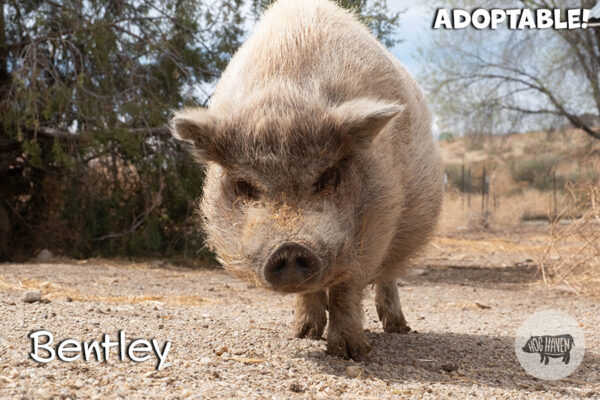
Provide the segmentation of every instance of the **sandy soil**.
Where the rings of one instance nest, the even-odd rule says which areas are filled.
[[[274,294],[231,277],[218,269],[186,269],[159,263],[130,263],[99,260],[80,262],[62,260],[44,264],[0,264],[0,398],[321,398],[582,398],[600,398],[600,303],[595,299],[576,296],[564,288],[550,289],[541,284],[535,268],[527,258],[527,246],[540,246],[537,237],[501,239],[478,234],[479,239],[459,238],[438,238],[426,258],[420,261],[413,273],[399,282],[405,315],[414,332],[404,335],[383,333],[373,305],[374,291],[369,287],[363,305],[366,313],[365,328],[373,349],[368,361],[357,363],[325,355],[325,341],[290,338],[293,297]],[[514,335],[521,322],[535,311],[544,308],[558,308],[578,319],[586,335],[587,350],[583,363],[573,375],[561,381],[540,381],[528,375],[519,365],[514,352]],[[145,362],[117,361],[115,353],[108,362],[89,361],[38,363],[28,358],[32,346],[27,334],[44,328],[53,333],[56,339],[99,340],[104,333],[114,335],[125,330],[127,339],[142,338],[173,341],[166,368],[156,372],[154,359]],[[27,303],[22,301],[25,291],[41,288],[45,302]]]

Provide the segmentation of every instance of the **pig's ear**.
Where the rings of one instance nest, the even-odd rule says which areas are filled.
[[[361,145],[368,145],[382,129],[396,116],[401,113],[405,106],[392,102],[386,102],[374,99],[364,98],[345,102],[333,108],[333,114],[344,130],[354,138],[356,144]]]
[[[212,115],[208,109],[201,108],[195,109],[186,109],[175,113],[170,125],[172,135],[177,139],[187,142],[193,145],[196,157],[197,156],[201,162],[216,161],[217,155],[215,154],[214,137],[218,122],[217,118]]]

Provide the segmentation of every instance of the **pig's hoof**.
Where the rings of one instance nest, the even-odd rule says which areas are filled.
[[[356,361],[361,361],[366,359],[371,348],[363,334],[359,337],[355,336],[347,336],[341,335],[332,338],[328,338],[327,349],[327,353],[347,359],[352,359]]]
[[[388,320],[384,321],[383,326],[384,332],[389,333],[393,333],[406,334],[410,332],[411,328],[407,325],[405,321],[391,320]]]
[[[379,318],[382,323],[384,332],[389,333],[396,333],[405,334],[411,331],[411,328],[408,326],[404,317],[401,312],[399,315],[389,311],[387,308],[378,306],[376,307]]]
[[[303,316],[294,321],[294,336],[298,338],[322,339],[322,336],[327,322],[327,318],[324,312],[322,316],[316,317]]]

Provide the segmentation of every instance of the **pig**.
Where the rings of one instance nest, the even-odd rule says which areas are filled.
[[[440,209],[443,188],[439,152],[431,131],[431,116],[420,88],[403,66],[352,13],[327,0],[279,0],[266,11],[253,32],[230,61],[217,84],[208,108],[190,108],[174,113],[170,128],[175,138],[188,142],[196,159],[207,166],[200,211],[208,247],[214,251],[219,262],[232,274],[281,293],[296,293],[293,329],[297,338],[322,338],[328,317],[327,353],[361,361],[371,349],[364,333],[361,301],[365,287],[374,283],[376,310],[386,332],[404,333],[410,331],[401,309],[396,280],[432,235]]]

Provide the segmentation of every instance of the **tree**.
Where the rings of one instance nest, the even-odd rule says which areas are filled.
[[[0,259],[27,256],[45,246],[72,256],[111,255],[164,255],[188,252],[188,248],[201,248],[202,237],[196,230],[195,200],[201,195],[203,171],[171,136],[165,124],[173,110],[188,105],[204,105],[209,100],[212,88],[231,56],[241,44],[249,24],[244,11],[249,3],[242,0],[217,0],[210,2],[188,0],[0,0],[0,182]],[[391,23],[397,20],[386,18],[382,4],[369,20],[384,40],[393,41]]]
[[[503,29],[496,31],[478,31],[473,28],[460,31],[440,31],[432,47],[422,53],[425,66],[422,77],[432,93],[431,97],[442,125],[447,130],[478,133],[508,132],[520,129],[547,128],[565,120],[594,138],[600,139],[600,128],[594,122],[600,115],[600,29],[510,31]],[[523,0],[512,4],[534,9],[539,8],[591,8],[596,0]]]
[[[202,170],[186,159],[186,153],[171,139],[165,124],[172,109],[185,105],[203,103],[209,96],[200,90],[217,77],[241,42],[244,21],[240,11],[242,0],[224,0],[210,6],[190,0],[142,1],[77,0],[3,0],[0,16],[0,108],[4,120],[0,128],[0,180],[0,206],[10,221],[1,241],[0,258],[33,251],[41,246],[54,247],[75,255],[161,253],[183,249],[190,240],[201,241],[193,233],[193,199],[200,195]]]

